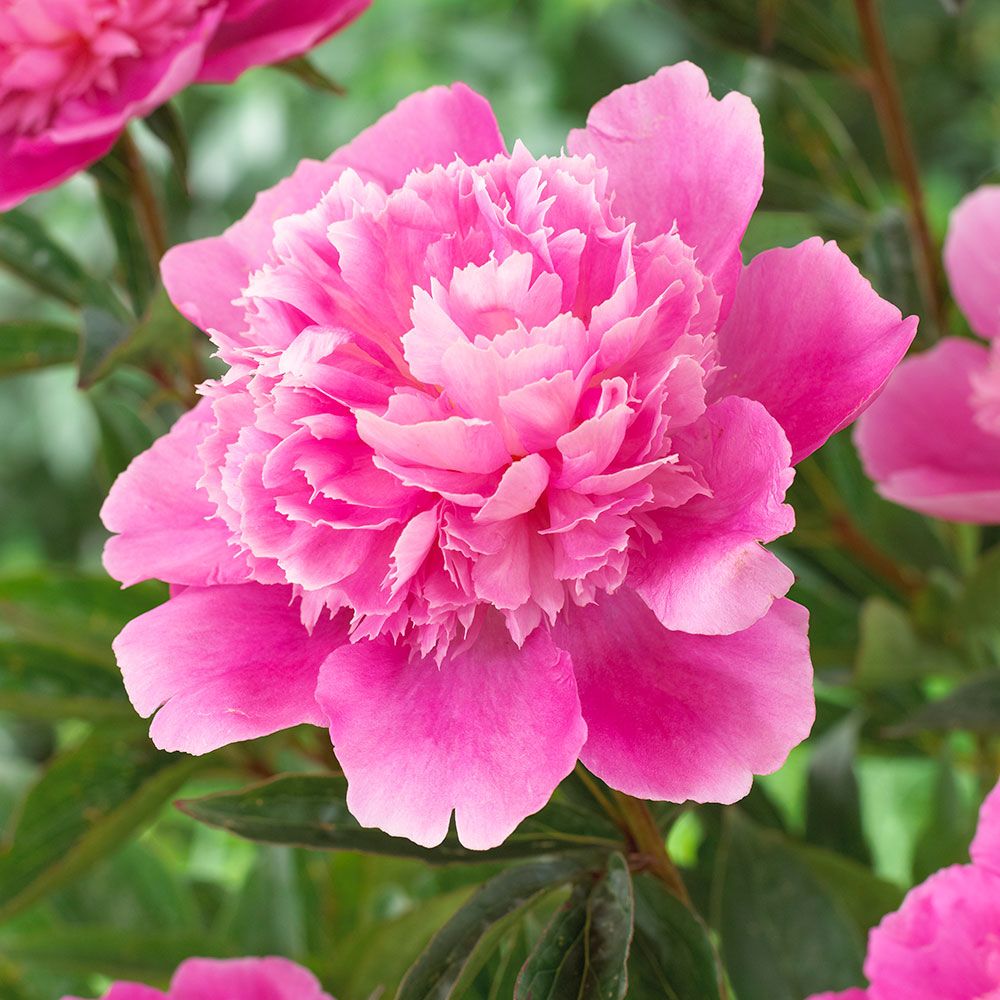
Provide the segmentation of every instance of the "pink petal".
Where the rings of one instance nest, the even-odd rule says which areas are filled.
[[[635,561],[631,584],[667,629],[708,635],[729,634],[745,629],[764,615],[774,599],[785,594],[795,580],[790,570],[760,545],[793,530],[794,511],[782,501],[792,477],[789,446],[779,425],[758,402],[731,397],[711,405],[702,420],[675,439],[683,456],[700,464],[712,495],[697,495],[680,507],[659,511],[652,517],[663,538]]]
[[[291,587],[249,585],[186,589],[165,603],[128,624],[115,641],[114,648],[131,703],[144,718],[156,713],[149,734],[159,748],[201,754],[236,741],[254,738],[302,723],[322,725],[326,721],[314,698],[318,670],[325,657],[346,639],[346,626],[340,621],[321,620],[310,635],[301,624],[298,608],[292,604]]]
[[[861,989],[853,988],[840,992],[830,992],[811,996],[808,1000],[872,1000],[869,993]]]
[[[100,1000],[172,1000],[169,996],[156,989],[146,985],[132,982],[117,982],[112,985]],[[82,998],[66,996],[61,1000],[82,1000]]]
[[[199,82],[230,83],[248,68],[280,62],[306,53],[365,11],[372,0],[297,0],[291,5],[281,0],[267,0],[256,4],[243,4],[245,11],[234,10],[231,4],[226,17],[213,38],[198,78]]]
[[[837,245],[813,238],[791,249],[773,249],[757,256],[742,273],[732,310],[719,335],[720,362],[726,369],[712,387],[715,399],[731,394],[759,400],[780,423],[793,447],[793,462],[798,462],[825,442],[834,433],[851,423],[877,394],[913,340],[918,318],[903,319],[896,308],[880,298]]]
[[[473,517],[477,523],[491,523],[511,519],[532,510],[548,485],[550,472],[549,465],[541,455],[530,454],[512,463],[504,472],[496,491]]]
[[[954,297],[975,331],[986,338],[1000,337],[1000,219],[1000,185],[982,186],[965,198],[952,213],[944,251],[944,261]]]
[[[189,959],[180,965],[172,980],[170,1000],[332,1000],[321,988],[315,976],[305,968],[283,958],[267,957],[218,960],[196,958]]]
[[[505,151],[504,141],[488,101],[460,82],[448,87],[438,86],[405,98],[394,109],[329,158],[328,162],[356,170],[365,181],[377,181],[387,192],[399,188],[412,170],[428,170],[435,165],[446,165],[457,157],[469,164],[475,164]]]
[[[1000,876],[1000,785],[998,783],[986,798],[980,810],[978,828],[970,849],[971,856],[974,864],[992,871]]]
[[[344,169],[336,164],[303,159],[290,177],[258,195],[245,217],[226,230],[223,235],[178,245],[170,249],[161,261],[161,274],[168,294],[180,312],[202,330],[217,330],[237,342],[245,326],[243,305],[234,305],[248,285],[249,275],[266,261],[274,236],[274,223],[281,218],[305,211],[315,206]]]
[[[488,474],[509,463],[510,456],[495,425],[486,421],[456,417],[413,424],[398,424],[367,411],[356,413],[359,437],[380,455],[395,463],[468,473]]]
[[[243,582],[249,574],[244,560],[229,543],[230,533],[223,521],[213,517],[215,509],[205,493],[196,486],[204,470],[196,449],[214,422],[210,401],[204,399],[195,409],[182,416],[168,434],[157,440],[151,448],[136,458],[117,479],[100,512],[106,529],[116,534],[105,544],[104,564],[109,574],[127,586],[152,578],[183,585],[203,586]]]
[[[519,651],[497,618],[489,622],[471,645],[451,653],[438,667],[433,660],[411,660],[406,649],[385,641],[365,642],[340,648],[324,663],[316,696],[327,716],[337,757],[349,781],[348,805],[359,822],[432,848],[444,839],[454,809],[459,838],[470,849],[487,849],[501,844],[522,819],[543,807],[557,784],[572,770],[586,734],[569,657],[554,647],[546,634],[536,629]]]
[[[733,92],[720,101],[712,97],[703,71],[687,62],[664,68],[646,80],[619,89],[593,106],[585,130],[571,131],[566,147],[576,155],[593,154],[609,171],[615,211],[637,224],[637,236],[644,241],[671,231],[675,221],[682,239],[694,249],[701,270],[712,276],[716,290],[728,298],[733,292],[740,266],[739,243],[761,194],[764,167],[763,140],[757,112],[749,98]]]
[[[865,972],[871,983],[869,994],[872,1000],[991,1000],[997,996],[997,942],[1000,938],[1000,877],[976,866],[955,866],[940,870],[908,894],[899,910],[886,916],[878,927],[870,932]]]
[[[624,590],[587,608],[573,608],[556,628],[554,638],[572,657],[589,736],[580,756],[586,766],[613,787],[644,799],[732,803],[748,793],[754,775],[777,771],[792,748],[807,737],[815,717],[805,609],[787,600],[776,601],[767,615],[749,629],[731,636],[697,636],[665,630],[637,596]]]
[[[947,338],[929,350],[904,361],[883,392],[860,421],[854,436],[868,475],[876,482],[879,492],[888,499],[931,516],[976,523],[1000,523],[1000,436],[988,433],[977,424],[972,404],[973,378],[987,369],[989,357],[986,347],[966,340]]]

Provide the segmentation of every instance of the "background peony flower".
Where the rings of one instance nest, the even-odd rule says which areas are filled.
[[[264,0],[8,0],[0,6],[0,211],[12,208],[30,195],[57,184],[107,153],[130,119],[148,114],[194,80],[229,82],[250,66],[283,60],[306,51],[362,12],[371,0],[297,0],[292,4]]]
[[[837,247],[817,240],[763,254],[743,268],[738,244],[761,192],[763,145],[756,111],[742,94],[713,99],[701,70],[681,63],[601,100],[562,156],[534,158],[519,142],[508,153],[488,104],[461,84],[415,95],[324,163],[306,161],[222,236],[174,248],[162,267],[174,303],[213,338],[229,372],[201,388],[205,399],[122,475],[104,507],[107,570],[126,584],[154,576],[176,585],[173,599],[128,625],[114,645],[128,692],[159,747],[198,753],[304,721],[327,725],[349,784],[348,804],[359,821],[432,847],[446,836],[452,811],[463,844],[491,848],[542,805],[579,759],[614,787],[646,798],[732,802],[747,793],[754,773],[774,771],[810,729],[814,713],[805,609],[784,599],[793,574],[761,545],[793,528],[784,496],[797,461],[858,415],[905,351],[917,325],[879,298]]]
[[[857,428],[856,441],[867,472],[885,498],[931,516],[972,523],[1000,523],[1000,186],[984,186],[965,198],[952,215],[943,257],[955,297],[975,332],[993,341],[992,349],[968,339],[946,338],[929,350],[904,361]]]
[[[186,960],[178,968],[166,993],[140,983],[116,982],[104,995],[102,1000],[251,1000],[332,1000],[309,971],[283,958],[268,957],[220,960],[196,958]],[[64,1000],[80,1000],[67,996]]]
[[[898,911],[887,916],[870,933],[865,972],[871,983],[867,991],[852,990],[845,993],[817,995],[809,1000],[996,1000],[1000,995],[1000,784],[989,795],[981,810],[977,834],[971,846],[971,865],[955,865],[939,871],[909,893]]]

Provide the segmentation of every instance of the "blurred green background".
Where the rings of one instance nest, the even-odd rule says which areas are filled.
[[[462,79],[490,99],[509,143],[520,136],[534,153],[555,153],[598,98],[675,60],[690,59],[705,68],[717,97],[734,88],[751,95],[761,111],[766,145],[765,197],[745,242],[747,254],[817,234],[837,239],[880,291],[907,312],[925,312],[917,291],[902,196],[888,166],[849,0],[677,0],[376,0],[368,14],[313,54],[316,65],[348,89],[346,98],[319,92],[277,69],[255,69],[231,87],[194,87],[175,100],[190,142],[187,196],[173,174],[166,149],[146,130],[137,136],[167,200],[171,242],[217,233],[245,212],[256,192],[283,178],[302,157],[323,158],[414,90]],[[763,780],[744,811],[809,849],[837,851],[880,878],[851,886],[858,934],[914,880],[964,854],[981,791],[996,778],[1000,696],[993,681],[992,716],[969,716],[969,696],[943,724],[919,723],[920,712],[997,671],[1000,651],[1000,535],[931,522],[881,503],[863,480],[848,437],[843,434],[803,467],[793,493],[800,527],[781,552],[800,576],[796,597],[811,609],[820,706],[816,735],[778,775]],[[130,806],[153,824],[142,835],[128,822],[95,840],[0,859],[0,998],[46,1000],[70,991],[93,996],[112,974],[160,981],[185,953],[282,953],[311,963],[341,1000],[363,1000],[396,981],[426,939],[483,874],[477,868],[430,869],[413,862],[255,846],[189,821],[164,802],[184,785],[186,795],[232,786],[239,777],[302,764],[323,742],[309,734],[222,755],[200,771],[170,760],[160,797]],[[101,576],[99,506],[115,474],[172,423],[180,404],[142,365],[123,365],[86,392],[78,390],[76,366],[64,364],[9,375],[0,382],[0,829],[13,833],[24,794],[56,755],[82,753],[80,768],[48,808],[54,818],[73,794],[88,796],[87,771],[121,752],[117,739],[145,731],[122,697],[106,645],[121,623],[162,596],[154,585],[122,597]],[[992,0],[888,0],[881,6],[911,125],[936,240],[942,241],[949,212],[965,192],[996,176],[1000,158],[1000,4]],[[100,220],[92,177],[83,174],[26,206],[98,278],[117,267],[113,241]],[[705,879],[718,809],[685,813],[671,831],[671,847],[696,886]],[[68,309],[24,283],[0,273],[0,320],[67,318]],[[506,961],[522,944],[513,939],[490,962],[470,996],[504,997]],[[70,690],[67,663],[101,663],[85,691]],[[162,319],[167,337],[200,337],[175,318]],[[952,307],[946,321],[953,333],[968,332]],[[922,345],[941,334],[925,316]]]

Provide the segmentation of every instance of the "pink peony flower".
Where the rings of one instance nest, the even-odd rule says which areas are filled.
[[[269,957],[221,960],[194,958],[184,961],[178,968],[166,993],[142,984],[130,982],[116,982],[104,995],[102,1000],[251,1000],[332,1000],[309,971],[283,958]],[[78,1000],[78,998],[66,997],[62,1000]]]
[[[1000,524],[1000,186],[984,186],[964,199],[952,215],[944,257],[954,295],[976,333],[993,341],[992,349],[972,340],[950,337],[904,362],[858,426],[855,438],[867,472],[885,498],[925,514],[954,521]]]
[[[871,983],[867,990],[815,996],[810,1000],[1000,1000],[1000,784],[989,795],[981,810],[978,830],[971,848],[972,864],[945,867],[909,893],[898,911],[888,915],[870,934],[865,973]]]
[[[0,0],[0,211],[12,208],[30,195],[57,184],[107,153],[130,119],[147,115],[192,81],[229,82],[250,66],[279,61],[302,53],[360,14],[371,0],[298,0],[291,4],[278,0]]]
[[[122,475],[104,507],[107,570],[127,585],[152,576],[175,584],[173,599],[127,626],[115,644],[128,692],[159,747],[196,753],[302,722],[328,726],[358,821],[432,846],[445,836],[454,810],[460,839],[473,849],[498,845],[580,760],[614,787],[646,798],[732,802],[747,793],[753,774],[775,770],[810,729],[814,713],[805,610],[783,598],[793,574],[760,544],[792,530],[793,513],[783,501],[795,462],[857,416],[905,351],[917,324],[880,299],[836,246],[816,240],[763,254],[743,269],[738,244],[760,194],[764,155],[756,111],[741,94],[713,100],[701,70],[684,63],[603,99],[561,156],[534,158],[519,142],[508,154],[487,102],[461,85],[415,95],[324,163],[306,161],[222,236],[174,248],[163,261],[163,277],[177,306],[211,335],[230,371],[202,388],[205,399]]]

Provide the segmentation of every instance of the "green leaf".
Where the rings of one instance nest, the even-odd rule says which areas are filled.
[[[844,989],[862,984],[863,938],[844,909],[781,834],[755,827],[734,808],[726,811],[719,872],[719,920],[725,965],[739,1000],[798,1000],[820,991]]]
[[[720,965],[705,926],[700,918],[650,875],[644,874],[634,878],[635,904],[635,933],[629,961],[629,975],[632,991],[636,997],[663,997],[667,1000],[720,1000]]]
[[[117,251],[118,261],[135,315],[141,315],[145,312],[156,284],[156,277],[135,208],[133,196],[132,176],[122,139],[104,158],[89,168],[97,183],[100,202]]]
[[[805,69],[825,68],[850,73],[859,65],[857,38],[846,28],[840,5],[834,0],[717,0],[708,4],[702,0],[673,0],[673,5],[710,38],[744,51],[777,59]]]
[[[312,61],[306,56],[302,56],[272,65],[277,69],[297,79],[311,88],[340,96],[345,96],[346,92],[345,88],[318,69]]]
[[[176,108],[171,103],[166,103],[154,111],[144,119],[145,123],[153,133],[163,144],[170,154],[174,170],[182,189],[187,191],[187,179],[189,155],[189,148],[183,122]]]
[[[915,883],[921,882],[940,869],[953,864],[969,863],[969,846],[975,833],[976,821],[961,791],[955,770],[950,760],[941,758],[931,799],[931,808],[915,844],[912,877]]]
[[[67,883],[122,844],[168,800],[201,763],[197,758],[178,758],[156,751],[145,737],[132,743],[113,733],[95,732],[82,745],[57,758],[27,796],[9,848],[0,857],[0,922],[7,919],[56,888]]]
[[[857,716],[850,715],[826,731],[814,744],[808,771],[806,810],[806,837],[812,843],[826,847],[866,864],[870,863],[870,854],[862,826],[860,795],[855,769],[860,721]]]
[[[127,722],[133,721],[136,716],[126,697],[119,672],[109,664],[100,664],[67,652],[51,650],[29,643],[9,641],[0,643],[0,710],[37,719],[56,721],[66,718]]]
[[[898,909],[903,899],[903,892],[897,885],[879,877],[862,864],[821,847],[789,842],[788,848],[806,864],[812,873],[833,899],[839,903],[843,913],[852,920],[859,934],[863,936],[889,912]]]
[[[107,578],[49,572],[47,576],[0,577],[0,642],[13,641],[67,654],[74,658],[115,668],[111,642],[126,623],[162,602],[166,592],[160,584],[141,584],[123,591],[116,582]]]
[[[88,274],[75,258],[52,239],[42,225],[22,209],[14,209],[0,214],[0,265],[41,291],[71,306],[78,307],[89,302],[108,304],[114,296]]]
[[[161,284],[156,290],[143,317],[139,321],[125,322],[116,317],[94,311],[89,316],[85,309],[84,357],[81,361],[80,383],[85,389],[126,362],[150,371],[166,372],[184,369],[193,349],[192,337],[204,338],[174,307]]]
[[[908,737],[927,731],[942,731],[961,730],[984,735],[1000,734],[1000,673],[989,673],[963,684],[944,697],[920,708],[904,721],[888,730],[887,735],[894,738]]]
[[[4,375],[75,362],[80,338],[75,330],[69,327],[44,321],[31,320],[0,323],[0,375]]]
[[[626,860],[620,853],[610,854],[605,872],[596,880],[589,878],[576,883],[569,899],[553,918],[541,936],[518,977],[515,995],[516,1000],[559,1000],[564,997],[573,997],[579,1000],[622,1000],[628,988],[627,962],[633,932],[634,900],[631,875]]]
[[[967,580],[957,607],[957,624],[966,637],[980,642],[1000,657],[1000,577],[1000,546],[996,546],[982,555]]]
[[[180,962],[194,955],[206,957],[236,957],[235,949],[227,943],[206,935],[201,931],[162,931],[154,933],[111,926],[75,924],[71,926],[0,932],[0,952],[9,960],[53,972],[77,973],[91,976],[96,969],[109,978],[151,982],[168,980]]]
[[[923,639],[917,632],[909,615],[896,604],[876,595],[864,603],[859,618],[860,637],[855,666],[855,677],[862,687],[872,689],[919,679],[935,674],[959,673],[963,667],[957,653],[938,644]]]
[[[307,951],[305,898],[294,851],[290,848],[270,846],[259,849],[254,866],[247,875],[223,934],[225,940],[238,943],[243,954],[272,954],[294,957]]]
[[[83,333],[80,343],[79,372],[79,385],[85,389],[91,385],[106,372],[109,358],[131,337],[133,325],[120,315],[102,308],[88,306],[83,308]]]
[[[438,932],[404,978],[396,1000],[447,1000],[461,996],[463,987],[477,972],[504,935],[530,907],[552,891],[580,876],[585,870],[581,862],[567,858],[558,858],[530,863],[503,871],[482,886],[472,897]]]
[[[458,863],[471,864],[532,858],[544,854],[617,848],[619,842],[603,835],[603,830],[593,835],[580,830],[578,813],[556,801],[522,823],[503,845],[488,851],[469,851],[452,835],[431,851],[402,838],[394,838],[376,829],[360,827],[346,807],[347,779],[336,775],[301,774],[283,776],[233,792],[224,792],[176,803],[180,809],[197,820],[258,842],[299,846],[312,849],[360,851],[398,857],[417,858],[436,865]]]
[[[329,957],[331,963],[324,970],[339,1000],[377,996],[393,996],[407,970],[427,945],[434,932],[448,920],[469,898],[471,888],[463,887],[419,902],[401,916],[358,928],[347,936],[338,939],[338,946]]]

